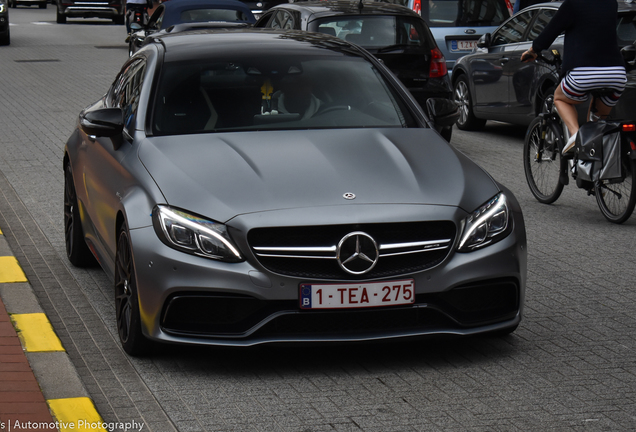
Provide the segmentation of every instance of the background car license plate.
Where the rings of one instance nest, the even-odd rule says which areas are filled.
[[[475,40],[452,40],[451,43],[451,51],[472,51],[476,46],[477,41]]]
[[[300,284],[300,305],[302,309],[310,309],[357,308],[411,304],[415,302],[414,279],[364,283],[336,284]]]

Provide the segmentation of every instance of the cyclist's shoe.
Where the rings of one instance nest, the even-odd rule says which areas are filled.
[[[564,155],[574,150],[577,133],[574,133],[569,139],[563,149],[562,152]]]

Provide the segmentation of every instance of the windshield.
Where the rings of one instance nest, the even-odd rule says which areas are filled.
[[[167,63],[163,67],[152,117],[152,126],[154,135],[167,135],[237,130],[338,128],[373,127],[410,127],[415,124],[412,116],[371,63],[360,57],[323,55],[304,58],[291,54],[287,56],[263,56],[259,58],[240,58]]]
[[[479,26],[499,26],[509,15],[504,3],[502,0],[429,0],[429,2],[423,0],[421,14],[423,19],[428,23],[430,27],[456,27]]]
[[[421,19],[413,17],[403,16],[355,16],[351,17],[330,17],[317,20],[313,23],[313,31],[330,34],[339,38],[366,48],[381,48],[398,45],[408,47],[415,47],[430,50],[434,48],[433,40]]]

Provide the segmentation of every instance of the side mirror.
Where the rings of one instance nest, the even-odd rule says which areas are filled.
[[[123,113],[120,108],[104,108],[85,112],[80,115],[80,127],[87,135],[91,135],[99,137],[114,137],[122,134],[124,126]]]
[[[478,41],[477,43],[477,47],[480,48],[488,48],[491,44],[491,34],[489,33],[485,33],[487,34],[482,35]]]
[[[453,126],[459,118],[460,114],[457,104],[453,100],[442,98],[429,98],[426,102],[427,112],[434,124],[436,129],[438,132],[441,128]]]

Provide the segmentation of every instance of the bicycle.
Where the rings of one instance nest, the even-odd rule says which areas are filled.
[[[540,114],[529,124],[524,143],[524,169],[528,185],[534,197],[541,203],[550,204],[554,202],[560,197],[565,185],[569,184],[568,171],[578,187],[587,190],[588,196],[594,195],[603,216],[612,223],[621,224],[630,218],[636,204],[636,187],[634,187],[634,178],[636,174],[636,125],[632,122],[616,122],[620,137],[620,174],[617,178],[590,181],[582,179],[579,171],[582,166],[578,150],[562,155],[562,150],[569,137],[568,129],[562,121],[554,104],[553,95],[549,95],[544,102]],[[557,50],[553,50],[553,59],[551,60],[539,54],[537,58],[561,70],[561,58]],[[592,93],[590,107],[594,107],[594,99],[608,93],[609,89],[601,89]],[[598,121],[591,109],[588,115],[588,121]]]

